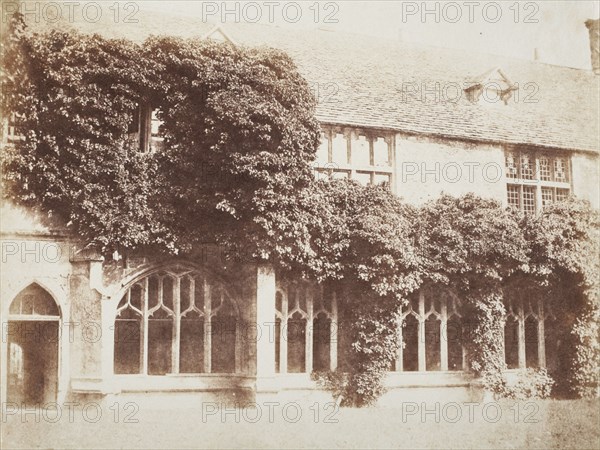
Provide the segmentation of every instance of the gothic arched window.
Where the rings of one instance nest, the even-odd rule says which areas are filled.
[[[217,282],[199,271],[178,267],[154,272],[134,282],[120,300],[115,321],[114,370],[116,374],[135,374],[164,375],[170,373],[230,373],[239,371],[238,311],[236,303],[221,283]]]

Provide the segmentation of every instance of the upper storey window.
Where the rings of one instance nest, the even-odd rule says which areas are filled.
[[[162,135],[162,126],[163,122],[158,118],[157,109],[153,109],[150,105],[145,104],[140,106],[133,116],[133,120],[129,128],[129,138],[134,141],[140,152],[146,153],[158,151],[162,150],[164,143],[164,138]]]
[[[563,154],[550,154],[524,149],[510,149],[505,152],[505,176],[507,184],[507,202],[509,206],[519,209],[528,214],[534,214],[553,202],[565,200],[571,193],[570,158]]]
[[[22,135],[18,126],[19,118],[15,113],[11,113],[6,120],[1,123],[1,137],[0,142],[4,143],[8,143],[24,139]]]
[[[320,145],[317,151],[315,166],[317,176],[336,179],[341,178],[349,178],[355,180],[364,185],[386,183],[391,186],[392,182],[392,143],[393,137],[385,133],[374,130],[369,130],[322,126],[323,130]]]

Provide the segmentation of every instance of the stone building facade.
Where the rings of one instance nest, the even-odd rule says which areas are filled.
[[[283,283],[271,267],[248,264],[234,271],[210,262],[214,255],[188,259],[158,260],[149,256],[108,261],[82,249],[76,237],[43,227],[35,212],[4,203],[2,215],[1,307],[2,325],[2,398],[15,403],[38,404],[80,398],[147,398],[166,395],[179,401],[220,400],[229,402],[268,399],[329,398],[309,376],[313,370],[343,370],[349,343],[345,340],[343,314],[334,291],[308,282]],[[160,23],[149,19],[125,29],[103,24],[86,24],[87,31],[140,40],[149,33],[142,23],[159,23],[169,33],[173,30],[250,45],[270,44],[288,51],[315,90],[319,103],[317,114],[323,133],[315,164],[315,177],[349,177],[363,183],[387,183],[392,191],[409,202],[420,203],[446,192],[457,196],[471,191],[534,215],[546,205],[570,195],[589,200],[594,207],[599,208],[598,77],[596,73],[486,55],[473,55],[369,38],[340,36],[324,31],[311,33],[240,24],[222,28],[161,17]],[[475,395],[472,382],[464,373],[465,364],[461,338],[460,299],[453,292],[421,290],[402,313],[401,338],[404,344],[388,377],[389,392],[380,401],[420,399],[444,386],[446,399],[466,399]],[[508,299],[505,338],[506,359],[509,369],[552,366],[555,354],[550,332],[555,316],[542,305],[516,298]],[[12,137],[9,122],[2,133],[5,142]],[[599,21],[586,22],[592,36]],[[147,135],[145,150],[151,150],[153,135]]]

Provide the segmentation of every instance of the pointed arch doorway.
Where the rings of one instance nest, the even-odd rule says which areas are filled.
[[[59,332],[61,316],[59,308],[51,295],[39,285],[34,283],[23,290],[16,296],[10,305],[7,328],[7,402],[13,402],[19,405],[41,405],[56,401],[58,390],[59,345],[60,336]]]

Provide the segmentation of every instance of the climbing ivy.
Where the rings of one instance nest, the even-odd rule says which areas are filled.
[[[3,45],[4,85],[12,87],[3,100],[3,110],[16,113],[18,129],[25,130],[26,139],[8,147],[3,164],[9,194],[20,203],[41,205],[53,222],[63,224],[74,234],[106,254],[150,248],[172,254],[186,253],[199,243],[227,244],[234,240],[244,242],[250,253],[266,259],[292,253],[291,245],[301,249],[306,238],[300,224],[284,220],[295,207],[297,194],[312,181],[311,168],[320,131],[314,116],[315,101],[305,80],[299,75],[291,59],[280,51],[229,46],[208,41],[153,37],[141,44],[57,30],[41,34],[27,33],[17,15],[12,23],[13,31]],[[163,121],[164,147],[162,152],[139,153],[128,136],[139,105],[151,105]]]
[[[470,194],[457,198],[446,195],[418,207],[408,205],[383,186],[364,187],[348,179],[328,182],[313,179],[311,166],[319,140],[319,126],[314,117],[315,101],[291,59],[280,51],[155,36],[141,44],[57,30],[41,34],[30,33],[16,14],[2,46],[3,86],[9,86],[2,98],[2,110],[15,113],[16,123],[26,138],[5,146],[2,164],[5,195],[23,205],[41,207],[50,225],[65,228],[87,245],[107,254],[115,251],[188,255],[207,241],[230,249],[244,248],[246,259],[274,264],[282,276],[300,276],[331,284],[338,292],[352,344],[347,373],[324,374],[318,377],[349,405],[370,405],[384,392],[385,376],[396,356],[398,315],[410,294],[427,285],[450,288],[463,299],[462,315],[471,333],[463,339],[468,345],[469,369],[487,381],[488,388],[520,396],[533,391],[548,395],[550,383],[542,373],[532,389],[524,381],[516,393],[508,389],[503,378],[502,337],[504,298],[514,289],[534,288],[535,294],[564,315],[562,335],[569,348],[563,378],[580,396],[597,392],[599,348],[598,329],[598,215],[584,202],[572,199],[546,209],[540,216],[528,217],[504,209],[500,203]],[[152,104],[163,122],[164,150],[152,153],[139,153],[129,137],[130,125],[141,104]]]

